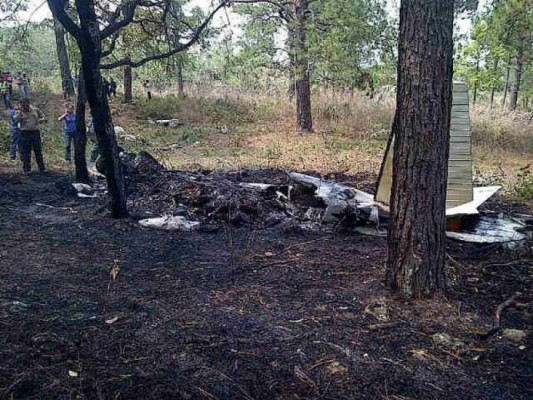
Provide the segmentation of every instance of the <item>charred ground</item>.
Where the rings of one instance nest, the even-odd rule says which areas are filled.
[[[451,285],[448,298],[426,302],[406,301],[391,295],[383,285],[386,239],[341,231],[306,231],[293,225],[257,226],[253,224],[229,224],[220,218],[197,232],[168,232],[143,229],[134,219],[115,221],[107,217],[102,199],[79,199],[64,192],[64,176],[53,174],[25,177],[7,172],[0,175],[0,355],[0,395],[4,398],[78,398],[289,399],[426,398],[526,399],[533,396],[529,383],[532,377],[531,298],[533,260],[529,249],[511,251],[498,247],[449,243]],[[521,306],[504,310],[502,327],[527,331],[529,337],[519,344],[497,334],[484,341],[479,337],[491,328],[496,306],[519,290]],[[371,185],[372,177],[336,177],[363,187]],[[449,334],[451,342],[435,341],[435,334]],[[225,177],[232,182],[240,177],[230,172]],[[496,204],[492,207],[514,208],[518,205]]]

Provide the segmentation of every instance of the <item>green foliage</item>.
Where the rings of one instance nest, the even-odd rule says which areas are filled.
[[[494,0],[489,8],[474,18],[469,43],[460,50],[460,55],[456,67],[456,74],[466,77],[471,86],[482,91],[493,90],[500,91],[504,88],[506,71],[514,68],[516,55],[521,52],[523,65],[523,75],[521,83],[521,92],[524,97],[531,97],[533,86],[530,81],[531,67],[530,59],[533,52],[533,3],[529,0]]]
[[[316,63],[315,70],[320,78],[338,87],[357,87],[367,89],[373,84],[372,67],[382,65],[387,59],[387,55],[393,53],[396,45],[396,33],[386,14],[384,1],[354,0],[328,0],[314,3],[313,15],[316,15],[309,27],[309,36],[312,60]]]
[[[24,71],[30,74],[30,76],[50,76],[58,72],[58,65],[57,56],[55,50],[55,40],[53,30],[44,24],[29,24],[23,28],[21,27],[0,27],[0,49],[2,49],[2,57],[0,61],[0,68],[10,70],[13,74],[17,71]]]
[[[516,194],[525,199],[529,200],[533,200],[533,172],[531,164],[530,164],[520,169],[518,176],[518,181],[514,188]]]

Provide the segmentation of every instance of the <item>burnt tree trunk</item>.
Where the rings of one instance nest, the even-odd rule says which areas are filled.
[[[133,78],[132,69],[129,65],[124,68],[123,74],[124,88],[124,102],[127,103],[131,103],[133,100],[133,93],[132,88]]]
[[[86,155],[87,136],[85,123],[86,107],[86,93],[82,67],[80,68],[78,76],[79,76],[78,83],[78,92],[76,108],[76,134],[74,138],[74,151],[76,175],[76,182],[89,183],[90,179],[87,168]]]
[[[449,135],[452,98],[453,40],[453,1],[402,0],[400,14],[399,58],[398,71],[397,107],[392,130],[394,137],[393,179],[391,198],[391,217],[388,238],[387,282],[390,287],[406,296],[418,298],[427,297],[445,289],[445,209],[449,148]]]
[[[494,100],[496,90],[496,86],[494,83],[492,87],[491,86],[490,101],[490,108],[493,108]],[[493,71],[496,72],[498,68],[499,61],[498,57],[497,59],[496,57],[493,63]]]
[[[513,84],[511,88],[510,101],[509,106],[509,110],[513,111],[516,110],[518,102],[518,97],[520,89],[521,80],[522,74],[523,61],[524,45],[524,40],[525,39],[521,38],[518,45],[517,52],[515,57],[514,78]]]
[[[56,42],[56,48],[59,64],[61,76],[62,84],[63,95],[65,99],[69,98],[74,95],[74,86],[71,73],[65,38],[66,33],[64,28],[60,22],[55,18],[53,18],[53,23]]]
[[[109,106],[99,66],[101,57],[101,42],[98,19],[95,12],[94,0],[75,0],[80,20],[80,35],[77,39],[81,54],[83,73],[88,102],[90,106],[97,140],[105,166],[106,176],[110,198],[110,206],[112,217],[119,218],[127,216],[127,203],[124,177]]]
[[[295,66],[296,82],[295,86],[296,96],[297,120],[297,126],[304,131],[311,132],[313,128],[311,101],[310,78],[310,72],[308,54],[307,31],[307,18],[309,10],[309,0],[297,0],[295,12],[296,23],[295,32]]]

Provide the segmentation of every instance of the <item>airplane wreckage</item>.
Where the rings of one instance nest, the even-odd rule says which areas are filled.
[[[270,227],[282,225],[308,230],[324,230],[342,227],[367,235],[386,236],[392,178],[393,150],[394,137],[390,136],[379,175],[375,196],[353,187],[301,173],[275,170],[241,170],[237,171],[203,170],[171,171],[166,169],[147,152],[134,154],[124,150],[121,154],[128,185],[129,207],[133,214],[140,215],[139,224],[148,228],[188,231],[210,226],[217,221],[231,224]],[[457,240],[480,243],[506,243],[510,247],[529,238],[533,233],[533,217],[526,215],[506,216],[494,213],[480,213],[479,207],[500,190],[501,186],[474,187],[468,86],[465,82],[459,81],[453,83],[453,97],[450,136],[450,150],[446,205],[447,227],[447,236]],[[88,188],[77,188],[79,197],[96,197],[106,189],[101,185],[92,194]],[[173,146],[159,151],[173,151]]]

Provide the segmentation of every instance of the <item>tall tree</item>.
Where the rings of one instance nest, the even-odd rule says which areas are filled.
[[[313,125],[311,105],[311,89],[310,82],[311,66],[309,61],[308,30],[308,21],[310,0],[295,0],[294,22],[295,26],[290,32],[294,32],[295,36],[293,40],[294,46],[294,63],[297,115],[297,126],[301,129],[310,132],[313,130]]]
[[[533,52],[533,9],[533,1],[529,0],[494,0],[492,5],[491,16],[491,26],[498,31],[498,37],[502,46],[506,47],[512,56],[514,73],[511,88],[509,106],[510,111],[517,108],[523,70]]]
[[[66,9],[69,5],[70,0],[47,0],[53,15],[75,39],[80,50],[84,82],[99,148],[104,161],[106,176],[110,198],[110,208],[113,217],[120,218],[128,215],[126,192],[124,178],[108,101],[103,83],[101,72],[102,68],[113,68],[125,66],[136,67],[144,64],[150,61],[169,57],[188,48],[196,42],[217,11],[226,4],[227,0],[223,0],[192,34],[188,41],[175,47],[168,48],[164,51],[146,56],[139,60],[133,61],[127,57],[113,62],[104,66],[101,62],[102,58],[111,55],[116,45],[118,35],[122,29],[135,22],[136,12],[143,7],[154,8],[161,10],[165,13],[171,10],[170,4],[173,0],[164,0],[149,2],[141,0],[125,0],[111,7],[105,2],[100,2],[96,4],[94,0],[75,0],[76,15],[79,20],[79,25],[67,14]],[[109,41],[107,49],[103,50],[103,43]]]
[[[78,90],[76,108],[76,114],[77,118],[76,123],[76,133],[74,139],[75,173],[77,182],[88,183],[91,181],[88,172],[85,152],[86,152],[87,137],[85,120],[87,97],[83,72],[83,68],[80,68],[78,74]]]
[[[311,66],[309,58],[309,44],[308,40],[309,18],[311,11],[310,6],[317,0],[233,0],[231,4],[245,4],[253,7],[246,7],[236,11],[242,14],[250,16],[252,20],[256,20],[268,24],[273,20],[277,21],[287,34],[286,47],[292,71],[292,76],[296,98],[296,123],[300,129],[310,132],[313,128],[311,101]]]
[[[387,281],[389,286],[405,295],[418,298],[426,297],[445,289],[445,205],[449,147],[449,134],[452,98],[453,36],[454,0],[402,0],[400,14],[399,56],[397,94],[397,107],[392,130],[394,141],[393,179],[391,198],[391,222],[388,235]]]
[[[118,218],[127,216],[127,203],[124,177],[110,111],[107,98],[100,71],[100,62],[102,55],[102,39],[119,30],[123,24],[127,24],[133,17],[135,9],[129,2],[120,13],[124,12],[123,19],[105,28],[101,33],[100,26],[95,7],[94,0],[75,0],[76,7],[79,20],[79,27],[65,12],[66,3],[62,0],[47,0],[54,15],[75,38],[80,49],[82,69],[88,102],[90,106],[95,130],[102,156],[105,161],[106,176],[110,198],[110,208],[113,217]]]
[[[62,87],[64,98],[69,98],[74,95],[74,88],[67,49],[65,38],[66,31],[61,24],[56,18],[53,18],[53,23],[56,42],[56,48],[59,64],[62,83]]]

